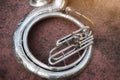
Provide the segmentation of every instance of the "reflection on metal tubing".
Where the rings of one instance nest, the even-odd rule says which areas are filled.
[[[75,46],[77,45],[73,43],[74,44],[70,44],[69,41],[74,39],[75,34],[79,34],[80,30],[81,31],[83,30],[81,29],[78,30],[73,32],[73,33],[66,36],[58,40],[57,41],[56,45],[58,46],[54,48],[50,51],[50,54],[48,60],[49,64],[51,65],[55,65],[61,62],[75,54],[84,49],[92,44],[93,44],[93,35],[91,35],[91,30],[88,35],[84,36],[79,45]],[[59,46],[66,44],[65,43],[69,45],[65,48],[64,48],[61,50],[55,53],[54,52],[55,50],[59,48]],[[70,51],[66,53],[63,52],[67,51],[68,50]],[[58,57],[57,56],[61,54],[64,54]],[[70,48],[72,50],[69,50]],[[78,38],[80,38],[79,36]],[[52,61],[53,60],[55,61]]]

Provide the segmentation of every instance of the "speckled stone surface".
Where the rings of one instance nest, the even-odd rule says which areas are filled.
[[[83,71],[77,76],[70,80],[120,80],[120,29],[120,0],[69,0],[69,5],[88,17],[94,22],[95,26],[95,27],[92,28],[95,39],[93,54],[92,58],[90,63],[84,71]],[[26,70],[24,69],[22,65],[18,64],[14,56],[14,51],[12,47],[12,42],[13,33],[16,28],[16,26],[20,19],[27,13],[33,9],[33,8],[29,6],[28,1],[29,0],[0,0],[0,80],[46,80],[33,74]],[[38,23],[34,26],[33,30],[31,30],[29,38],[29,45],[31,49],[31,50],[36,57],[42,60],[44,60],[49,50],[54,47],[54,41],[76,29],[76,26],[70,22],[66,20],[57,18],[52,18],[44,21],[42,21]]]

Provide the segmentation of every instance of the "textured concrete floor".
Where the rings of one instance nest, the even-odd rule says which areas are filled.
[[[93,21],[95,25],[92,29],[94,33],[95,39],[93,54],[91,61],[88,67],[80,74],[76,77],[70,80],[120,80],[120,29],[120,0],[69,0],[69,5],[74,8],[78,11],[87,16]],[[45,80],[29,72],[22,67],[22,65],[18,64],[15,59],[13,54],[14,54],[12,47],[12,36],[17,24],[22,17],[27,13],[33,9],[29,6],[28,1],[29,0],[0,0],[0,80]],[[41,22],[35,25],[35,26],[31,32],[29,38],[29,45],[31,49],[31,50],[36,57],[43,60],[45,59],[45,55],[40,56],[42,55],[39,53],[47,54],[47,50],[51,49],[54,45],[54,41],[74,30],[76,29],[76,26],[70,22],[66,20],[57,18],[53,18]]]

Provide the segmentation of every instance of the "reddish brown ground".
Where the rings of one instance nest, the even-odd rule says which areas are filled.
[[[88,67],[80,74],[76,77],[70,80],[120,80],[120,40],[120,0],[69,0],[69,5],[74,8],[76,9],[83,14],[89,17],[93,21],[95,25],[92,29],[94,33],[95,39],[93,54],[91,61]],[[0,0],[0,80],[45,80],[27,71],[20,64],[19,65],[15,59],[14,54],[12,47],[12,41],[13,33],[19,20],[27,13],[33,9],[29,6],[28,1],[29,0]],[[58,39],[62,36],[65,35],[70,32],[76,28],[75,25],[63,19],[53,18],[41,22],[34,27],[30,34],[29,40],[31,49],[34,55],[40,58],[40,53],[47,54],[47,50],[51,49],[54,45],[54,41]],[[42,59],[44,60],[45,56],[44,54]]]

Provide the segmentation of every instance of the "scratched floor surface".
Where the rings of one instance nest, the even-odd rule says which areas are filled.
[[[95,26],[95,27],[92,28],[95,39],[93,54],[91,61],[87,68],[76,77],[70,80],[120,80],[120,29],[120,0],[109,0],[109,3],[108,0],[69,0],[69,5],[88,17],[94,22]],[[22,67],[22,65],[18,64],[14,56],[14,52],[12,48],[12,42],[13,33],[19,20],[27,13],[33,9],[33,8],[29,6],[28,1],[29,0],[0,0],[0,80],[45,80],[29,72]],[[31,49],[31,50],[36,57],[42,60],[46,59],[46,54],[48,53],[49,49],[53,48],[54,44],[54,41],[76,29],[76,26],[70,22],[66,20],[58,18],[51,18],[44,21],[38,22],[35,26],[31,31],[29,37],[29,45]]]

